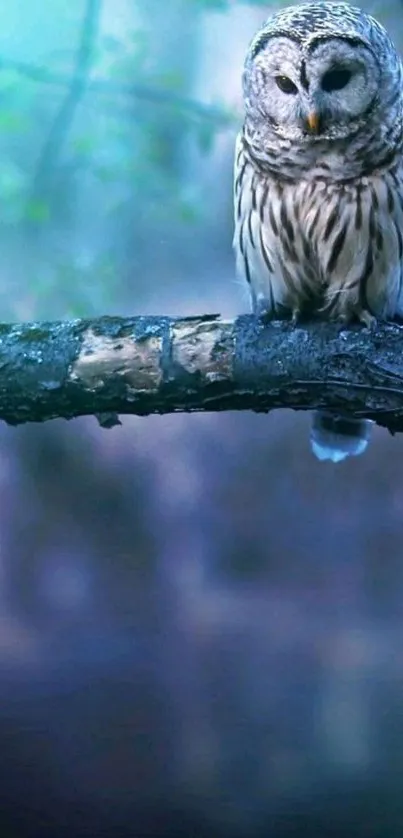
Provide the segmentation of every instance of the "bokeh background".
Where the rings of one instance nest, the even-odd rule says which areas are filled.
[[[104,431],[93,418],[0,430],[0,835],[5,838],[56,838],[60,836],[274,838],[317,835],[401,838],[403,821],[403,440],[376,429],[366,457],[337,466],[317,463],[308,451],[309,416],[281,410],[269,416],[240,413],[123,418],[123,426]],[[2,320],[102,315],[236,313],[248,311],[247,293],[235,280],[232,251],[232,165],[234,138],[242,117],[240,78],[246,45],[262,21],[279,5],[238,0],[2,0],[0,35],[0,307]],[[403,47],[402,0],[362,4],[385,22]]]

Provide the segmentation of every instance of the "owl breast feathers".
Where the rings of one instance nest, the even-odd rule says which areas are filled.
[[[234,243],[238,273],[248,282],[254,311],[269,316],[315,316],[346,321],[357,319],[367,324],[374,318],[389,318],[403,310],[403,116],[402,65],[386,32],[374,19],[347,4],[322,2],[289,8],[272,17],[251,43],[246,60],[243,81],[246,120],[236,143],[234,190],[235,226]]]

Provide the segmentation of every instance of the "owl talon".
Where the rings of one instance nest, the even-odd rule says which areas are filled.
[[[377,318],[367,310],[363,309],[358,315],[358,318],[361,323],[370,330],[374,330],[377,325]]]
[[[295,309],[292,311],[292,315],[291,322],[293,326],[297,326],[301,319],[301,313],[300,309]]]
[[[273,319],[273,310],[269,300],[268,300],[263,297],[261,298],[253,299],[253,312],[255,315],[261,322],[266,323]]]

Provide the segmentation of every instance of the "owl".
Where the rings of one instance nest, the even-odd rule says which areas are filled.
[[[244,123],[236,142],[234,188],[234,246],[238,273],[249,286],[253,311],[264,318],[315,318],[362,323],[365,327],[403,313],[403,68],[389,35],[375,19],[345,2],[313,2],[286,8],[271,17],[253,39],[247,54],[243,73]],[[311,434],[312,449],[319,459],[338,461],[366,450],[371,422],[346,418],[318,411],[314,416]]]

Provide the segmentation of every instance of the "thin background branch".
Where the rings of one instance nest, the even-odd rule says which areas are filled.
[[[44,200],[50,188],[52,177],[57,166],[60,154],[74,118],[78,106],[85,92],[91,68],[94,52],[94,47],[98,31],[102,5],[102,0],[87,0],[76,57],[75,66],[69,87],[49,131],[40,153],[28,200],[26,218],[30,218],[29,208],[33,202]]]
[[[241,116],[225,108],[197,101],[169,90],[135,82],[117,82],[106,79],[90,79],[86,76],[84,80],[85,92],[97,95],[116,98],[116,96],[141,100],[154,104],[173,107],[197,117],[223,125],[235,126],[239,123]],[[22,62],[0,57],[0,70],[6,70],[14,72],[36,83],[67,87],[70,83],[70,76],[30,62]]]

